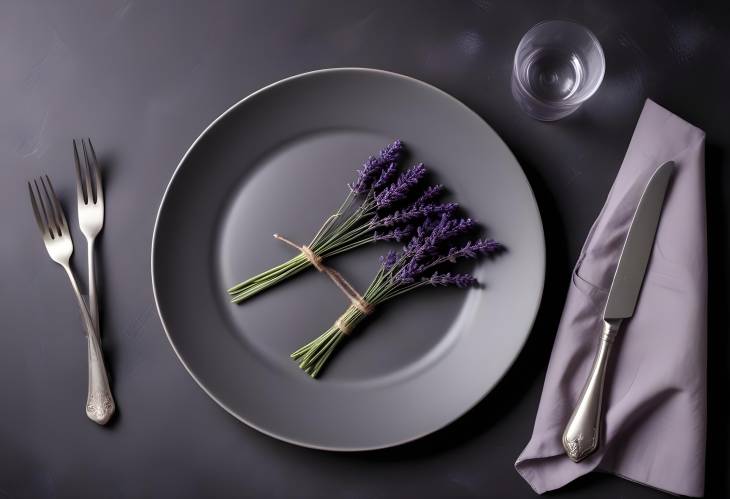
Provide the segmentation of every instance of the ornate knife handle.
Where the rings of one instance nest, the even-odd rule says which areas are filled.
[[[564,431],[562,438],[562,444],[569,458],[575,462],[579,462],[597,449],[599,442],[602,413],[602,402],[606,369],[611,349],[621,322],[622,321],[605,321],[598,348],[590,373],[579,397],[578,402]]]

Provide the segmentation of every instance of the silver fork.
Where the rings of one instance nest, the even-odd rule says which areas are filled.
[[[89,148],[91,155],[87,152],[86,141],[82,139],[82,146],[84,158],[84,167],[81,168],[76,141],[73,141],[74,155],[76,169],[77,207],[80,227],[87,241],[89,311],[93,322],[98,332],[100,332],[99,316],[95,274],[95,239],[103,227],[104,217],[104,200],[100,172],[93,147],[89,138],[88,140]]]
[[[114,412],[115,404],[110,391],[106,369],[104,363],[98,335],[89,311],[80,292],[77,280],[70,266],[70,258],[73,252],[73,244],[64,213],[56,196],[50,180],[47,175],[28,183],[29,193],[35,217],[48,253],[51,259],[63,267],[70,281],[80,309],[86,332],[90,355],[89,372],[89,382],[86,406],[86,415],[98,424],[105,424]]]
[[[104,216],[104,198],[100,171],[94,149],[90,139],[82,139],[81,143],[84,157],[84,167],[81,166],[76,141],[73,140],[74,156],[76,171],[77,201],[77,209],[80,228],[86,239],[87,246],[89,311],[100,345],[100,325],[95,270],[95,238],[103,228]],[[88,348],[88,359],[90,367],[94,362],[94,349]],[[92,406],[99,411],[99,403],[92,401]],[[111,401],[111,393],[107,394]],[[86,141],[89,147],[87,152]],[[90,383],[92,383],[90,370]]]

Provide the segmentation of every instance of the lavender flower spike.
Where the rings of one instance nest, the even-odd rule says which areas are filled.
[[[472,230],[476,224],[471,218],[459,219],[454,219],[450,218],[450,213],[444,213],[439,223],[432,231],[428,239],[429,245],[435,249],[441,243],[466,234]]]
[[[381,234],[375,231],[373,236],[375,241],[391,241],[400,242],[411,234],[414,228],[410,225],[405,227],[398,227],[388,232]]]
[[[458,248],[454,247],[450,248],[447,256],[447,260],[453,262],[459,258],[469,258],[474,259],[481,255],[494,254],[503,250],[504,246],[500,243],[491,239],[479,239],[473,242],[469,241],[462,247]]]
[[[421,260],[428,257],[436,257],[440,256],[443,248],[443,244],[467,233],[475,227],[475,223],[470,218],[462,219],[456,219],[450,218],[451,213],[444,213],[439,221],[435,223],[433,219],[427,219],[417,230],[415,239],[414,237],[407,247],[407,251],[414,256],[415,259]]]
[[[371,223],[374,226],[378,226],[389,227],[420,219],[426,218],[430,216],[444,214],[450,214],[458,207],[457,203],[450,202],[441,204],[423,204],[419,205],[415,204],[408,207],[402,210],[399,210],[390,215],[380,218],[374,217]]]
[[[388,164],[388,167],[383,170],[382,171],[377,181],[373,182],[372,189],[377,191],[381,189],[391,182],[397,173],[397,167],[395,162]]]
[[[422,206],[427,204],[434,200],[444,192],[444,186],[440,184],[436,184],[425,189],[422,195],[414,202],[413,206],[416,207]]]
[[[380,256],[380,260],[383,267],[386,271],[391,269],[395,264],[399,256],[397,252],[393,250],[389,250],[389,252],[384,256]]]
[[[384,209],[405,198],[413,188],[423,177],[426,173],[426,169],[422,162],[410,168],[401,174],[396,181],[379,193],[375,198],[375,202],[378,209]]]
[[[473,276],[469,274],[454,274],[448,273],[444,274],[434,273],[428,280],[429,284],[436,286],[456,286],[460,288],[466,288],[474,286],[478,283],[477,279]]]
[[[353,193],[357,195],[362,195],[368,193],[373,186],[373,183],[379,180],[383,171],[390,165],[398,162],[403,156],[405,149],[401,140],[397,140],[382,150],[377,157],[371,156],[362,166],[357,172],[357,179],[349,186]]]

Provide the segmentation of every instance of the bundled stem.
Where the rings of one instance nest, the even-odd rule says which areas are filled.
[[[320,371],[341,342],[366,316],[361,310],[351,304],[334,324],[326,331],[316,339],[291,354],[291,358],[299,362],[300,367],[312,377],[317,377]]]
[[[307,374],[314,378],[318,376],[320,372],[339,345],[367,316],[360,308],[350,305],[340,317],[319,337],[296,350],[291,356]],[[423,281],[403,287],[399,287],[392,278],[393,274],[382,267],[381,268],[363,296],[364,301],[373,308],[378,305],[400,294],[428,284],[428,281]]]
[[[454,239],[474,229],[474,223],[469,219],[455,219],[444,213],[440,220],[428,219],[417,229],[416,234],[400,253],[392,251],[381,259],[382,264],[362,297],[369,311],[389,300],[427,285],[436,286],[454,286],[462,288],[471,287],[478,283],[471,274],[456,274],[435,272],[429,277],[424,276],[436,267],[453,263],[462,258],[476,258],[481,255],[492,254],[502,250],[501,244],[489,239],[463,242],[453,246]],[[350,306],[330,328],[317,338],[298,349],[291,356],[307,374],[313,377],[317,376],[340,344],[367,315],[363,310],[355,306]]]
[[[375,241],[374,224],[370,223],[375,211],[374,203],[370,195],[356,210],[352,210],[354,195],[350,193],[338,211],[327,219],[308,246],[321,260]],[[232,302],[239,303],[277,284],[294,276],[313,265],[304,254],[300,253],[287,261],[248,279],[228,289]]]

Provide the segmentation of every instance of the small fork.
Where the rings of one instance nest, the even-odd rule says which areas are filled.
[[[97,424],[106,424],[115,410],[115,404],[110,391],[107,374],[96,328],[79,289],[77,280],[70,266],[70,258],[73,252],[73,244],[64,212],[57,198],[50,180],[47,175],[28,183],[30,198],[36,221],[43,237],[44,244],[51,259],[63,267],[70,281],[80,309],[84,324],[90,353],[89,374],[89,382],[86,406],[86,415]]]

